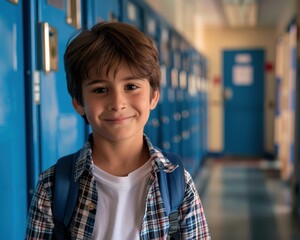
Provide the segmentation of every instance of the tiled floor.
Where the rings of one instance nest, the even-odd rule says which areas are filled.
[[[256,160],[234,159],[209,159],[205,164],[204,168],[195,179],[204,208],[213,240],[277,240],[300,240],[300,221],[291,215],[291,198],[288,184],[280,180],[279,171],[275,168],[264,161]]]

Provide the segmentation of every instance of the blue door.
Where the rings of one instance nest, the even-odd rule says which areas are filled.
[[[263,156],[263,124],[264,116],[263,112],[264,88],[264,50],[260,49],[256,49],[252,50],[225,50],[223,53],[223,68],[224,90],[224,154],[244,156]]]
[[[0,150],[1,154],[0,169],[0,187],[1,191],[0,206],[0,239],[7,239],[16,240],[24,238],[27,214],[26,171],[25,108],[24,84],[23,39],[22,10],[22,0],[14,4],[9,1],[0,1],[0,88],[1,92],[0,97]]]
[[[66,81],[63,61],[63,57],[67,41],[77,30],[77,28],[81,28],[83,18],[81,4],[72,6],[66,5],[64,0],[60,1],[37,1],[37,6],[38,12],[37,21],[39,25],[40,43],[40,49],[36,52],[42,52],[40,66],[40,120],[41,170],[44,170],[57,161],[58,157],[71,153],[82,147],[86,137],[85,128],[85,124],[82,118],[74,110],[71,103],[71,98],[67,91]],[[77,4],[81,1],[65,1],[69,4]],[[70,11],[73,9],[77,9],[77,11]]]

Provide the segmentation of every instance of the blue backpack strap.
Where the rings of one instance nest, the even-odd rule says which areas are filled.
[[[168,173],[162,170],[158,172],[158,177],[159,185],[162,197],[166,212],[169,217],[169,221],[170,225],[169,230],[168,239],[180,239],[179,227],[178,220],[178,210],[183,200],[185,193],[185,183],[184,168],[180,156],[176,154],[168,152],[162,151],[163,155],[173,164],[178,166],[173,172]]]
[[[67,228],[73,214],[77,200],[78,193],[79,187],[79,182],[74,182],[74,169],[77,159],[79,155],[79,150],[78,152],[65,156],[59,159],[56,164],[55,177],[53,199],[52,208],[54,220],[55,227],[54,232],[55,239],[65,239],[67,236]]]

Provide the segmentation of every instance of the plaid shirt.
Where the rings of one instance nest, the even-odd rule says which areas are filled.
[[[91,155],[91,144],[89,140],[82,149],[76,164],[74,179],[80,181],[79,194],[77,205],[69,228],[71,239],[91,239],[93,234],[98,198],[95,179],[93,173],[93,165]],[[146,209],[141,224],[140,238],[144,240],[157,239],[167,239],[167,235],[169,227],[169,220],[165,212],[159,188],[158,180],[156,176],[156,172],[161,171],[171,172],[177,167],[172,165],[169,160],[164,157],[160,151],[153,147],[146,135],[145,139],[148,145],[151,157],[150,160],[152,164],[153,171],[150,175],[148,186],[148,192],[146,200]],[[52,239],[54,226],[52,214],[52,197],[54,185],[54,179],[55,165],[40,175],[36,191],[33,197],[29,211],[28,216],[26,239]],[[202,240],[211,239],[206,220],[200,199],[192,179],[189,173],[185,171],[186,186],[184,199],[179,210],[179,220],[181,239],[204,239]]]

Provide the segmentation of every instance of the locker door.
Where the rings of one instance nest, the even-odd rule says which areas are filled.
[[[170,117],[171,133],[171,140],[172,142],[171,147],[171,151],[176,153],[181,154],[180,142],[181,140],[181,128],[179,123],[181,118],[181,115],[179,111],[178,97],[179,85],[179,73],[181,66],[181,58],[179,46],[180,42],[180,37],[174,30],[171,36],[171,57],[170,55],[171,65],[170,75],[171,86],[168,92],[168,97],[170,105],[171,113]]]
[[[189,130],[190,122],[189,123],[190,117],[190,97],[188,92],[189,76],[189,51],[188,53],[189,47],[187,43],[184,39],[181,42],[181,56],[182,54],[181,70],[179,76],[179,84],[181,93],[180,102],[181,126],[181,151],[182,151],[181,155],[184,162],[185,166],[190,173],[194,171],[192,159],[189,158],[190,152],[190,134]]]
[[[141,30],[144,31],[144,28],[142,20],[143,18],[143,10],[141,6],[142,3],[138,1],[132,0],[134,1],[128,0],[123,0],[122,3],[121,12],[122,10],[122,21],[129,23],[136,26],[137,27]]]
[[[189,119],[190,125],[188,129],[190,137],[189,141],[190,147],[190,154],[189,158],[191,158],[194,166],[193,169],[198,169],[199,165],[200,165],[202,145],[201,145],[199,128],[200,124],[200,120],[199,107],[200,103],[199,94],[197,88],[197,77],[199,80],[200,72],[200,57],[198,53],[193,49],[191,51],[191,59],[189,79],[188,88],[188,92],[190,96],[191,102],[189,110],[190,120]]]
[[[159,145],[160,133],[159,129],[160,125],[159,118],[159,105],[157,105],[157,107],[153,110],[152,110],[150,114],[149,119],[145,127],[145,134],[150,138],[152,143],[156,146],[157,146]],[[156,44],[157,47],[159,40],[159,32],[158,34],[159,28],[159,23],[152,12],[144,12],[143,16],[144,28],[144,33],[151,37]]]
[[[208,103],[207,105],[208,99],[208,77],[207,73],[208,69],[206,60],[204,60],[203,63],[203,72],[204,70],[203,77],[203,89],[204,93],[203,100],[203,123],[204,127],[203,134],[203,147],[204,153],[205,155],[208,151],[208,132],[209,122],[207,121],[208,119],[208,107],[207,109]]]
[[[158,107],[159,114],[160,130],[159,142],[160,142],[159,146],[165,150],[170,151],[172,142],[171,123],[170,119],[171,115],[171,107],[168,94],[169,94],[168,90],[171,86],[170,73],[171,70],[170,65],[170,59],[171,55],[170,50],[170,30],[168,25],[160,21],[159,37],[159,41],[158,43],[160,56],[161,74],[161,86],[160,91],[161,95]]]
[[[264,50],[258,49],[256,50],[229,50],[223,52],[223,68],[224,92],[225,136],[224,146],[226,154],[249,156],[263,156],[263,127],[264,79]]]
[[[74,34],[77,29],[81,27],[82,20],[80,1],[66,1],[67,5],[65,5],[65,1],[37,1],[39,14],[36,21],[39,23],[41,38],[41,47],[43,63],[43,68],[40,72],[40,125],[41,163],[41,170],[44,170],[57,161],[58,157],[71,153],[82,147],[85,140],[85,124],[82,118],[74,110],[71,103],[71,98],[67,91],[66,83],[63,60],[63,56],[66,44],[71,35]],[[69,8],[70,3],[77,3],[77,11],[69,12],[69,10],[75,7]]]
[[[14,4],[9,1],[0,1],[0,91],[0,149],[1,153],[0,170],[0,187],[1,191],[0,206],[0,239],[7,239],[16,240],[24,238],[27,214],[26,187],[26,151],[25,132],[24,77],[23,46],[22,7],[22,0]]]
[[[95,6],[94,7],[95,19],[95,23],[98,22],[105,20],[108,21],[108,20],[113,21],[120,21],[121,19],[121,1],[117,0],[112,0],[108,1],[104,0],[95,0],[94,2]]]
[[[201,57],[200,64],[201,71],[200,72],[200,80],[199,84],[200,94],[200,108],[199,106],[200,120],[201,123],[200,128],[201,148],[201,158],[203,158],[206,154],[208,149],[207,144],[207,139],[208,141],[207,134],[208,125],[207,118],[207,65],[205,57]]]

